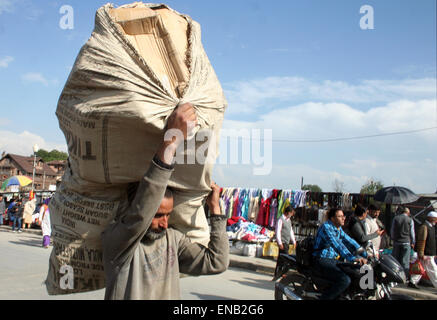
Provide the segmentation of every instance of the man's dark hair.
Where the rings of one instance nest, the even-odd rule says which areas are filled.
[[[397,210],[397,214],[401,214],[409,212],[409,209],[405,206],[399,206]]]
[[[362,217],[366,211],[367,209],[363,205],[359,204],[358,204],[354,211],[355,215],[358,217]]]
[[[381,210],[380,209],[380,207],[374,204],[370,204],[368,207],[368,210],[375,211]]]
[[[291,206],[288,206],[284,211],[284,213],[292,212],[296,210]]]
[[[342,210],[342,208],[337,207],[333,207],[335,208],[332,208],[329,210],[327,215],[328,219],[330,219],[336,216],[336,212]]]

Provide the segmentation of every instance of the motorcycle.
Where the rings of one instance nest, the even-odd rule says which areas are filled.
[[[351,278],[351,284],[347,290],[339,296],[338,300],[415,300],[409,296],[400,294],[394,294],[391,289],[399,284],[405,284],[407,280],[405,273],[402,267],[394,257],[390,255],[383,255],[377,256],[371,240],[367,247],[358,249],[355,255],[361,255],[368,247],[373,254],[368,259],[368,263],[362,266],[358,263],[344,262],[339,262],[337,266]],[[321,293],[333,283],[323,278],[316,268],[310,267],[306,267],[298,263],[295,255],[280,254],[273,281],[276,281],[275,286],[275,300],[320,300]]]

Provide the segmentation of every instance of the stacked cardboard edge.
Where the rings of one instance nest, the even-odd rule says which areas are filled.
[[[189,70],[185,59],[188,48],[188,22],[183,17],[172,11],[166,8],[161,7],[156,9],[152,9],[147,7],[139,8],[125,8],[111,9],[110,14],[114,20],[119,25],[121,30],[143,58],[165,87],[176,96],[180,99],[189,79]]]

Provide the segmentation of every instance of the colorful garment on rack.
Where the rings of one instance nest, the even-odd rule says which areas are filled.
[[[234,193],[233,202],[232,216],[238,216],[239,197],[239,195],[240,189],[235,189]]]
[[[249,208],[248,219],[252,221],[255,221],[257,217],[259,209],[259,200],[260,190],[256,189],[251,189],[250,192],[250,203]]]
[[[271,201],[269,214],[268,225],[271,228],[275,228],[277,220],[278,200],[279,190],[275,190],[277,189],[273,190],[272,195]]]
[[[259,212],[256,220],[256,224],[263,226],[268,226],[268,214],[270,210],[271,196],[271,195],[273,191],[268,189],[262,189],[261,192],[261,202]]]

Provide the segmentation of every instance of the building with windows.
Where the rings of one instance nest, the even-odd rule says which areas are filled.
[[[15,175],[22,175],[31,179],[33,178],[34,156],[29,157],[12,154],[5,154],[0,161],[0,186],[8,178]],[[58,163],[57,161],[52,165],[46,164],[40,157],[36,157],[35,173],[34,186],[35,190],[46,190],[53,189],[59,177],[62,177],[63,173],[65,170],[65,164]],[[32,185],[26,186],[30,191]]]

